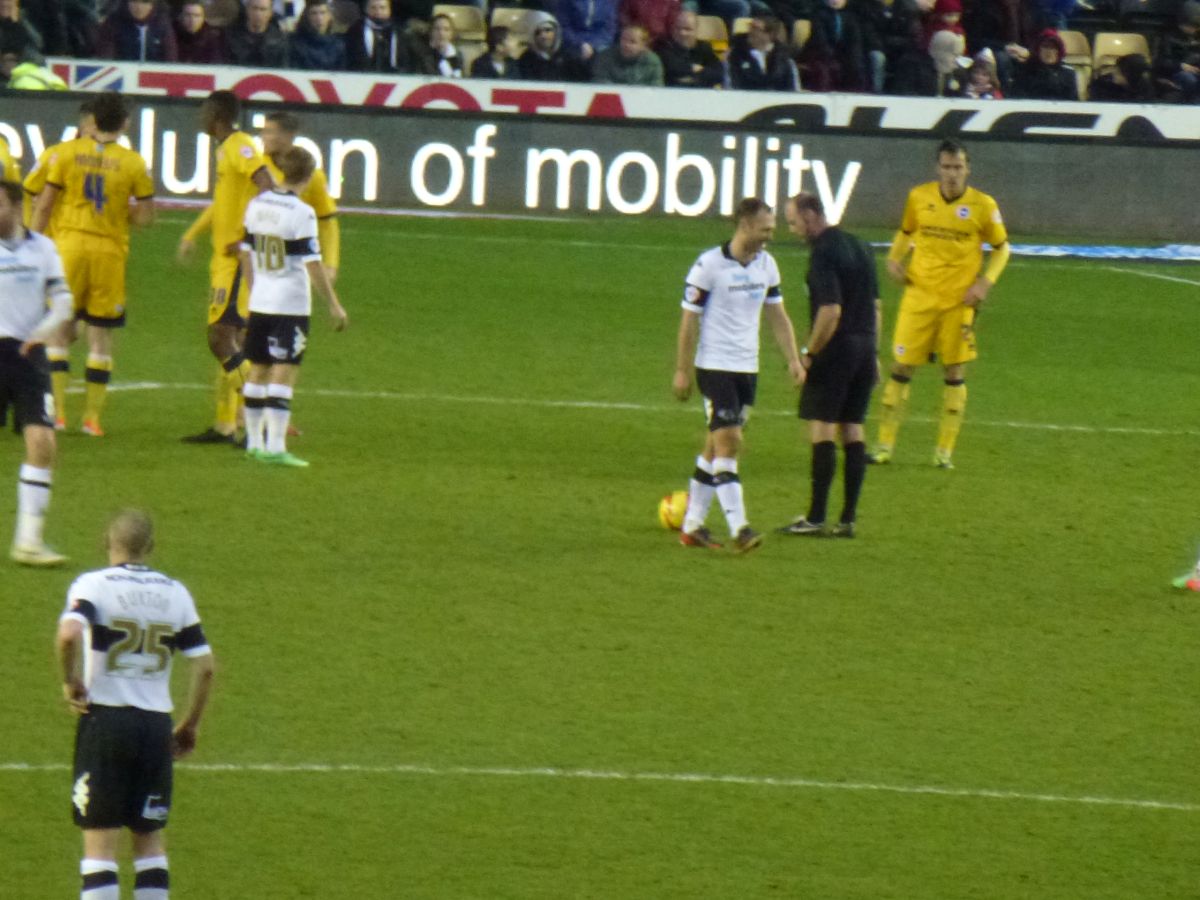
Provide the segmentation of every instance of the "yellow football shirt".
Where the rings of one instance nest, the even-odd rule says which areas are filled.
[[[260,192],[252,176],[267,163],[249,136],[240,131],[234,131],[217,148],[216,180],[212,204],[212,238],[215,255],[223,255],[230,244],[239,243],[245,233],[244,220],[246,205]]]
[[[30,226],[32,219],[32,211],[34,199],[44,190],[50,158],[68,142],[64,142],[45,149],[23,182],[25,194],[24,213],[24,223],[26,227]],[[61,218],[62,204],[56,203],[55,208],[52,212],[50,222],[46,229],[46,235],[53,237],[55,227]]]
[[[326,175],[321,169],[317,168],[304,192],[299,195],[301,200],[313,208],[318,218],[319,240],[323,265],[338,269],[340,261],[340,230],[333,218],[337,213],[336,203],[329,192]],[[282,184],[284,180],[283,173],[269,156],[265,156],[266,163],[273,180],[278,184]]]
[[[100,142],[90,138],[77,138],[52,149],[44,182],[63,191],[55,204],[62,212],[54,222],[55,238],[60,240],[74,231],[110,240],[124,252],[128,251],[130,226],[129,199],[148,200],[154,196],[154,186],[145,161],[140,154],[115,142]]]
[[[4,180],[20,183],[21,179],[20,169],[16,161],[11,154],[10,149],[6,141],[0,136],[0,169]]]
[[[969,186],[959,198],[949,201],[942,198],[937,181],[914,187],[909,193],[900,230],[910,236],[913,244],[913,254],[907,269],[908,280],[916,290],[956,305],[981,272],[984,242],[996,247],[1007,242],[1008,236],[996,201],[988,195]]]

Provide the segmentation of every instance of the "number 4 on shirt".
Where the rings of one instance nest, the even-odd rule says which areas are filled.
[[[101,174],[90,173],[85,176],[84,187],[84,197],[94,205],[97,214],[102,214],[106,203],[105,190],[105,176]]]

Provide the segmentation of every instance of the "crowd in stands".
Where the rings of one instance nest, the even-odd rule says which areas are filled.
[[[1150,54],[1127,53],[1086,76],[1067,64],[1064,38],[1080,11],[1121,0],[521,0],[495,2],[494,7],[524,6],[522,31],[495,23],[471,41],[460,41],[452,16],[435,12],[433,0],[95,0],[0,0],[0,83],[19,64],[37,64],[46,56],[439,76],[780,91],[813,90],[995,99],[1010,98],[1200,103],[1200,0],[1148,0],[1160,14],[1149,36]],[[727,26],[716,41],[701,39],[701,25],[714,15]],[[218,9],[227,15],[219,26],[208,20]]]

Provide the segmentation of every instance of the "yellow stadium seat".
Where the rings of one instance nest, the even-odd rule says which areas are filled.
[[[449,17],[454,27],[457,40],[466,41],[485,41],[487,25],[482,8],[471,5],[437,4],[432,9],[433,15],[445,15]]]
[[[495,26],[503,26],[509,28],[510,32],[516,36],[522,45],[528,45],[532,39],[533,30],[537,23],[545,18],[545,13],[540,11],[505,7],[497,7],[492,10],[490,25]]]
[[[749,30],[754,17],[740,17],[733,20],[732,35],[746,34]]]
[[[697,17],[697,39],[709,42],[715,52],[722,58],[728,50],[729,44],[729,35],[725,22],[718,16],[701,15]]]
[[[1142,54],[1147,60],[1151,59],[1150,49],[1145,36],[1137,33],[1098,33],[1095,37],[1093,53],[1093,66],[1097,71],[1115,65],[1118,58],[1130,54]]]
[[[798,50],[803,48],[811,35],[812,27],[811,20],[805,19],[797,19],[793,25],[792,36],[792,45],[794,50]]]

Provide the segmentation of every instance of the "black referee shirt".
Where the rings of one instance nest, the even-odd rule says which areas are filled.
[[[811,243],[810,265],[806,278],[810,303],[810,329],[820,305],[837,304],[843,309],[833,340],[849,336],[876,337],[875,302],[879,295],[874,258],[870,247],[856,237],[836,227],[830,226]]]

